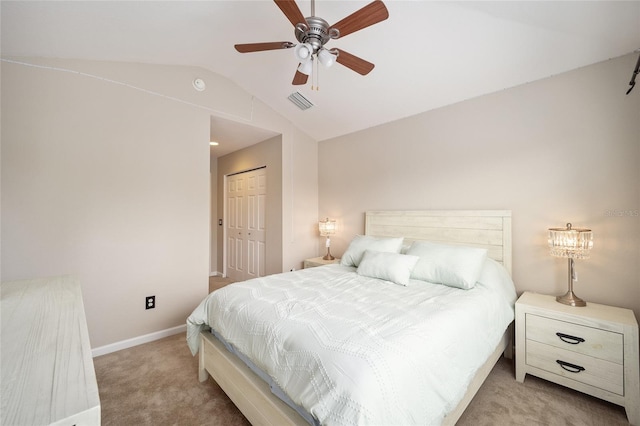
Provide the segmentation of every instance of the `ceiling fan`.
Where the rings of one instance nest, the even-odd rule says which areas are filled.
[[[389,15],[387,9],[381,0],[375,0],[331,26],[322,18],[315,16],[315,0],[311,0],[311,16],[305,18],[294,0],[273,0],[276,4],[293,25],[295,29],[295,35],[299,45],[288,41],[275,42],[240,44],[236,44],[235,49],[241,53],[246,53],[262,51],[295,48],[294,52],[299,61],[299,65],[292,82],[293,85],[305,85],[312,68],[313,60],[316,59],[327,67],[336,62],[362,75],[366,75],[374,68],[374,64],[340,49],[335,48],[330,50],[324,47],[327,42],[350,34],[387,19]]]

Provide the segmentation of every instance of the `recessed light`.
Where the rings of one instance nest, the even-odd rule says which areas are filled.
[[[217,146],[220,144],[217,142],[211,141],[210,144],[212,146]]]
[[[195,78],[192,83],[194,88],[198,91],[204,91],[206,88],[206,83],[200,78]]]

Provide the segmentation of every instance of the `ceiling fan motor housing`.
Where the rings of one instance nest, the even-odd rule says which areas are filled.
[[[313,16],[306,18],[308,26],[303,23],[297,24],[295,28],[295,35],[297,40],[301,43],[306,43],[312,46],[314,54],[318,52],[330,39],[339,37],[339,31],[336,29],[329,30],[329,24],[324,19]]]

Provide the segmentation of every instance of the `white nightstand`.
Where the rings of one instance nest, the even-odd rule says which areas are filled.
[[[331,264],[335,264],[340,263],[340,258],[336,258],[333,260],[325,260],[321,257],[317,257],[313,258],[305,259],[303,264],[303,268],[305,269],[313,267],[321,266]]]
[[[586,307],[571,307],[557,302],[553,296],[525,292],[516,303],[516,381],[523,382],[528,373],[625,407],[629,423],[640,426],[640,383],[638,346],[639,342],[638,325],[633,311],[589,302]]]

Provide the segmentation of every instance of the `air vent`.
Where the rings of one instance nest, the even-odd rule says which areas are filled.
[[[312,107],[314,105],[300,93],[299,92],[295,92],[288,96],[288,99],[292,102],[302,110],[306,110]]]

